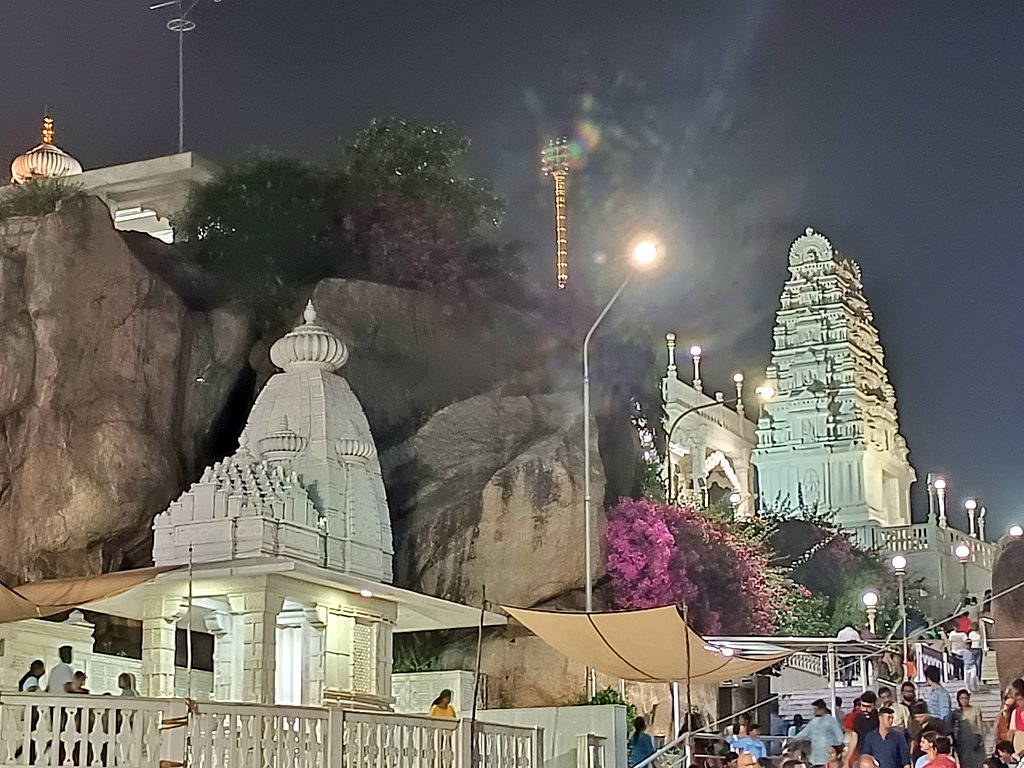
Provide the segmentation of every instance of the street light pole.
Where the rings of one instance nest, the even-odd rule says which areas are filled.
[[[635,272],[630,272],[614,293],[588,331],[584,339],[582,353],[583,385],[583,429],[584,451],[584,507],[585,609],[588,614],[593,611],[592,536],[591,491],[591,437],[590,422],[591,418],[589,344],[596,330],[633,278]],[[646,241],[637,245],[633,254],[634,261],[640,265],[651,264],[657,257],[657,245],[652,242]],[[592,699],[596,693],[596,683],[593,669],[588,667],[586,676],[588,698]]]
[[[891,564],[896,574],[898,582],[899,607],[902,627],[902,640],[904,676],[906,676],[907,663],[909,658],[908,635],[908,620],[905,596],[905,581],[907,565],[907,560],[905,556],[901,554],[896,554],[891,559]]]
[[[971,555],[971,546],[966,542],[961,542],[954,548],[954,554],[961,563],[962,571],[961,606],[966,609],[970,594],[968,586],[968,579],[967,568]]]

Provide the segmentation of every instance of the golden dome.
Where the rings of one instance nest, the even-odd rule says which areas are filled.
[[[81,163],[53,143],[54,125],[53,119],[48,116],[43,119],[42,142],[31,150],[15,158],[11,166],[11,183],[21,184],[36,178],[61,178],[82,173]]]

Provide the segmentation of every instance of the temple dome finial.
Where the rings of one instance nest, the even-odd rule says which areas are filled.
[[[34,148],[15,158],[11,166],[11,183],[20,184],[38,178],[61,178],[82,173],[82,166],[77,160],[54,144],[54,120],[47,114],[43,119],[41,138],[41,143]]]
[[[334,372],[348,360],[348,351],[346,346],[337,336],[316,323],[317,314],[311,299],[303,311],[304,323],[297,327],[273,344],[270,351],[271,360],[277,366],[287,372],[311,367]]]

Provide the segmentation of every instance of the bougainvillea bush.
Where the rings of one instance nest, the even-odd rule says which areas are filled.
[[[607,533],[607,572],[612,602],[617,609],[638,609],[673,604],[687,605],[690,624],[702,634],[765,634],[773,632],[781,623],[780,618],[802,594],[791,580],[783,577],[770,563],[764,549],[741,541],[722,523],[708,518],[692,506],[673,506],[626,498],[610,509]]]

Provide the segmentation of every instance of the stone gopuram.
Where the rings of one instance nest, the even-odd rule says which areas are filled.
[[[809,228],[790,247],[788,262],[790,276],[785,284],[773,332],[774,346],[766,377],[778,392],[759,418],[754,462],[758,471],[761,506],[807,506],[834,513],[838,523],[850,529],[910,525],[910,487],[917,477],[909,462],[907,444],[899,429],[894,388],[890,385],[877,329],[862,290],[861,271],[856,263],[839,255],[825,236]]]

